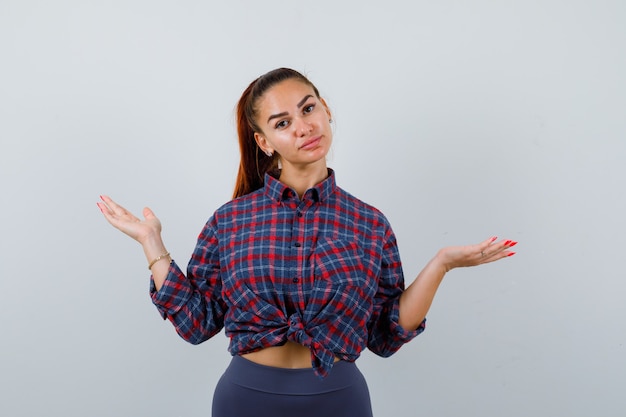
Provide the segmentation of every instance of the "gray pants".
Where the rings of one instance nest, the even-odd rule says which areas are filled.
[[[354,363],[341,361],[335,363],[329,375],[323,380],[316,376],[312,369],[288,369],[271,367],[257,364],[235,355],[217,385],[213,400],[212,417],[326,417],[372,417],[372,413],[369,393],[365,379]]]

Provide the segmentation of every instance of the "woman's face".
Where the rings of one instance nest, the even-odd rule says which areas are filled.
[[[298,80],[291,79],[280,82],[268,90],[261,98],[258,104],[259,109],[256,122],[263,132],[255,132],[255,138],[262,151],[278,152],[284,170],[289,164],[298,168],[302,168],[309,164],[324,163],[332,142],[332,131],[330,125],[330,112],[324,100],[317,98],[312,87]]]

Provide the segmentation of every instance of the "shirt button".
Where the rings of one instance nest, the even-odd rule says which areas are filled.
[[[298,283],[299,282],[299,278],[293,278],[293,283]]]
[[[297,212],[297,216],[300,217],[304,216],[303,215],[301,212]]]
[[[295,243],[294,245],[295,247],[299,247],[302,245],[299,243]]]

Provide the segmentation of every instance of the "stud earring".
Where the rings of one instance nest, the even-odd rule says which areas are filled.
[[[269,150],[265,151],[265,153],[268,157],[272,157],[273,156],[273,152]]]

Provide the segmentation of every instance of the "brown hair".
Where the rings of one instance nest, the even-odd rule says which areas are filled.
[[[292,69],[286,68],[278,68],[263,75],[252,82],[243,93],[236,108],[236,120],[240,152],[240,163],[233,195],[233,199],[264,187],[264,174],[278,167],[278,157],[274,155],[269,156],[259,149],[254,136],[255,132],[263,133],[256,121],[258,110],[257,105],[259,100],[270,88],[283,81],[290,79],[296,79],[311,87],[318,98],[320,98],[318,89],[302,74]]]

